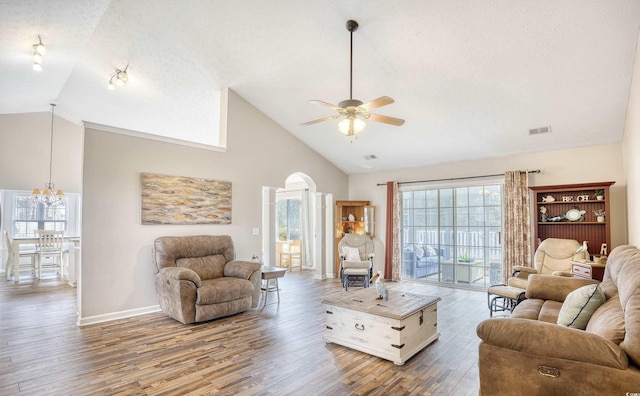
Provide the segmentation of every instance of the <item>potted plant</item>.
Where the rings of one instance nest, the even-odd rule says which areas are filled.
[[[596,209],[598,210],[594,210],[593,212],[596,217],[597,222],[602,223],[605,221],[605,211],[602,209]]]
[[[604,190],[600,189],[596,189],[594,193],[594,198],[595,196],[596,200],[603,200],[604,198]]]

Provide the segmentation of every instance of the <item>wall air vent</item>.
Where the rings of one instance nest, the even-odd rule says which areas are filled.
[[[551,127],[549,126],[545,126],[543,127],[535,128],[533,129],[529,129],[529,135],[537,135],[541,134],[550,133],[551,131]]]
[[[370,160],[377,159],[377,156],[373,154],[369,155],[365,155],[363,158],[366,160]]]

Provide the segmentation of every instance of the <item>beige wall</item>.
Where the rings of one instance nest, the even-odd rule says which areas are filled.
[[[10,114],[0,115],[0,189],[30,191],[37,187],[42,190],[49,177],[49,163],[51,124],[51,114],[46,112],[38,113]],[[52,180],[57,187],[67,192],[80,193],[82,180],[82,144],[83,130],[82,126],[74,124],[56,116],[54,122],[54,130]]]
[[[611,213],[607,215],[611,225],[613,246],[627,243],[626,192],[626,185],[622,162],[622,144],[611,144],[567,150],[554,151],[452,163],[420,168],[413,168],[373,173],[350,175],[349,180],[349,198],[353,200],[370,200],[377,208],[378,221],[377,236],[377,244],[382,245],[385,239],[386,215],[386,187],[375,185],[389,181],[402,181],[425,180],[497,174],[501,174],[508,170],[540,169],[542,173],[530,175],[530,186],[612,181],[616,182],[611,188]],[[383,256],[377,255],[377,267],[383,265]]]
[[[635,245],[640,247],[640,43],[637,50],[632,82],[630,92],[623,145],[623,150],[624,168],[627,180],[627,209],[629,244]]]
[[[154,272],[151,255],[152,242],[156,237],[166,235],[219,234],[232,235],[238,259],[248,259],[261,252],[261,236],[252,236],[252,228],[261,227],[262,211],[262,185],[284,187],[286,177],[297,171],[307,174],[315,181],[318,191],[346,198],[348,191],[348,178],[344,173],[306,146],[234,93],[229,92],[227,152],[217,152],[95,130],[87,128],[85,136],[83,196],[82,260],[80,322],[85,323],[152,310],[157,304],[154,287]],[[233,206],[231,225],[199,225],[195,226],[141,225],[139,211],[139,172],[152,172],[164,174],[218,179],[232,182]]]

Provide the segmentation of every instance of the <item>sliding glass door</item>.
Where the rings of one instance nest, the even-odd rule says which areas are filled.
[[[500,237],[502,230],[502,184],[488,184],[477,186],[462,186],[405,191],[401,191],[402,203],[402,251],[403,279],[421,279],[434,282],[471,287],[486,287],[494,283],[499,283],[502,265],[502,254]]]

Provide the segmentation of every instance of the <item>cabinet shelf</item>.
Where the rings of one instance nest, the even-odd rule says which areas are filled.
[[[587,203],[600,203],[604,204],[606,200],[584,200],[582,201],[564,201],[544,202],[537,202],[538,205],[551,205],[564,204],[568,204],[577,205]]]
[[[606,222],[589,222],[585,221],[583,222],[540,222],[537,224],[541,226],[546,225],[554,225],[552,226],[559,225],[606,225]]]
[[[611,250],[610,231],[610,186],[616,182],[601,182],[597,183],[588,183],[529,187],[532,194],[531,201],[536,203],[532,207],[534,212],[531,221],[534,233],[534,247],[536,248],[541,241],[550,238],[573,239],[579,242],[588,241],[588,246],[591,253],[599,252],[602,244],[606,244]],[[543,207],[547,209],[546,214],[547,218],[565,214],[569,210],[576,207],[585,212],[583,217],[584,221],[569,221],[565,220],[560,222],[544,221],[540,211]],[[606,214],[605,222],[597,222],[594,211],[601,210]],[[603,199],[596,199],[594,193],[600,190],[604,192]],[[551,197],[554,202],[543,202],[543,198],[547,197]],[[572,201],[563,201],[563,197],[571,197]]]
[[[338,275],[340,268],[340,254],[337,247],[339,242],[345,234],[350,233],[367,235],[372,238],[375,238],[376,220],[375,207],[369,205],[369,201],[340,201],[336,201],[335,218],[335,256],[334,273]],[[351,215],[354,220],[348,220]],[[356,220],[361,219],[361,221]]]

